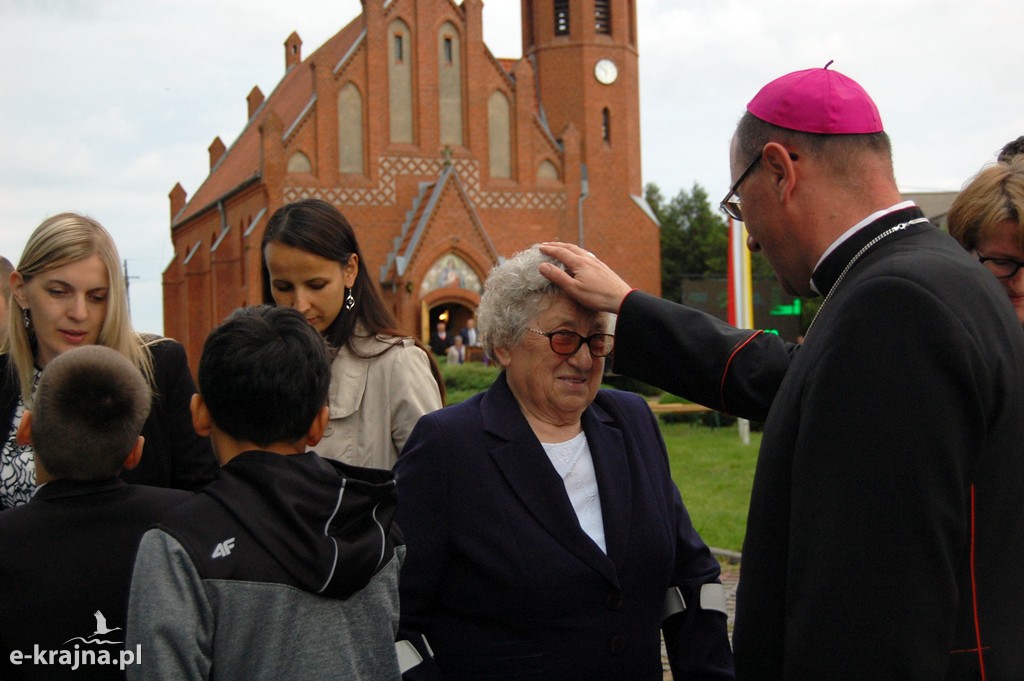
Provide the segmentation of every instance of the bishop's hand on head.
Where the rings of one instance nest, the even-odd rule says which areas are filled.
[[[593,310],[617,313],[625,297],[633,289],[606,264],[590,252],[576,245],[559,242],[550,242],[539,245],[541,252],[550,257],[557,259],[565,265],[565,271],[550,263],[540,264],[539,272],[582,305]]]

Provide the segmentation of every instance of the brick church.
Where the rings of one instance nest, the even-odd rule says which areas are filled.
[[[517,60],[494,57],[482,40],[482,0],[363,0],[363,12],[305,59],[300,37],[293,32],[285,42],[285,74],[268,97],[255,86],[248,96],[248,121],[231,147],[216,137],[209,148],[210,174],[191,198],[178,183],[170,193],[173,259],[164,272],[164,333],[185,343],[194,370],[207,332],[236,307],[261,302],[259,245],[269,216],[281,205],[311,196],[336,204],[353,225],[367,264],[405,332],[425,340],[439,317],[458,330],[475,310],[488,272],[498,261],[538,241],[557,240],[579,243],[601,256],[630,283],[649,292],[660,293],[659,229],[642,195],[635,0],[521,0],[523,57]]]

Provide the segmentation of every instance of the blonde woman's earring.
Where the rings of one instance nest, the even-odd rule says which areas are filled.
[[[28,308],[22,308],[22,312],[23,324],[26,329],[30,328],[31,322],[30,317],[30,313]]]

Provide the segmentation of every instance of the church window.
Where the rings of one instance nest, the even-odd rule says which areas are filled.
[[[388,106],[390,143],[414,143],[413,86],[412,63],[414,51],[409,27],[400,19],[392,22],[389,27],[389,32],[393,37],[389,47],[388,74]],[[405,51],[409,51],[410,59],[405,59]],[[359,165],[362,169],[362,157]]]
[[[610,112],[607,107],[602,110],[602,139],[606,142],[610,142],[610,137],[611,133],[610,128]]]
[[[308,173],[312,172],[312,166],[309,157],[302,152],[295,152],[289,159],[287,167],[287,173]]]
[[[357,87],[349,81],[338,92],[338,168],[340,172],[360,174],[364,173],[364,149],[363,102],[361,94]]]
[[[482,292],[482,286],[479,275],[463,258],[456,254],[450,252],[440,257],[431,267],[420,284],[420,296],[424,295],[438,289],[447,288],[456,288],[468,290],[478,294]]]
[[[559,178],[558,168],[549,160],[542,161],[537,170],[537,179],[540,181],[557,181]]]
[[[463,109],[459,35],[454,25],[450,22],[445,22],[440,29],[437,38],[437,61],[446,68],[439,68],[438,81],[439,94],[438,101],[441,145],[459,146],[463,145]]]
[[[511,178],[511,142],[510,105],[507,97],[502,91],[495,91],[490,97],[488,103],[488,124],[490,175],[493,178]]]
[[[554,0],[554,15],[555,35],[569,35],[569,0]]]
[[[595,0],[595,8],[594,12],[595,24],[595,29],[598,34],[611,34],[611,4],[610,0]]]

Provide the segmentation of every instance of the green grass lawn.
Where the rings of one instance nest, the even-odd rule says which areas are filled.
[[[741,550],[757,454],[761,439],[761,432],[751,432],[749,445],[742,444],[736,427],[711,428],[684,423],[662,424],[661,429],[668,449],[672,476],[680,490],[695,527],[709,546],[736,551]]]

